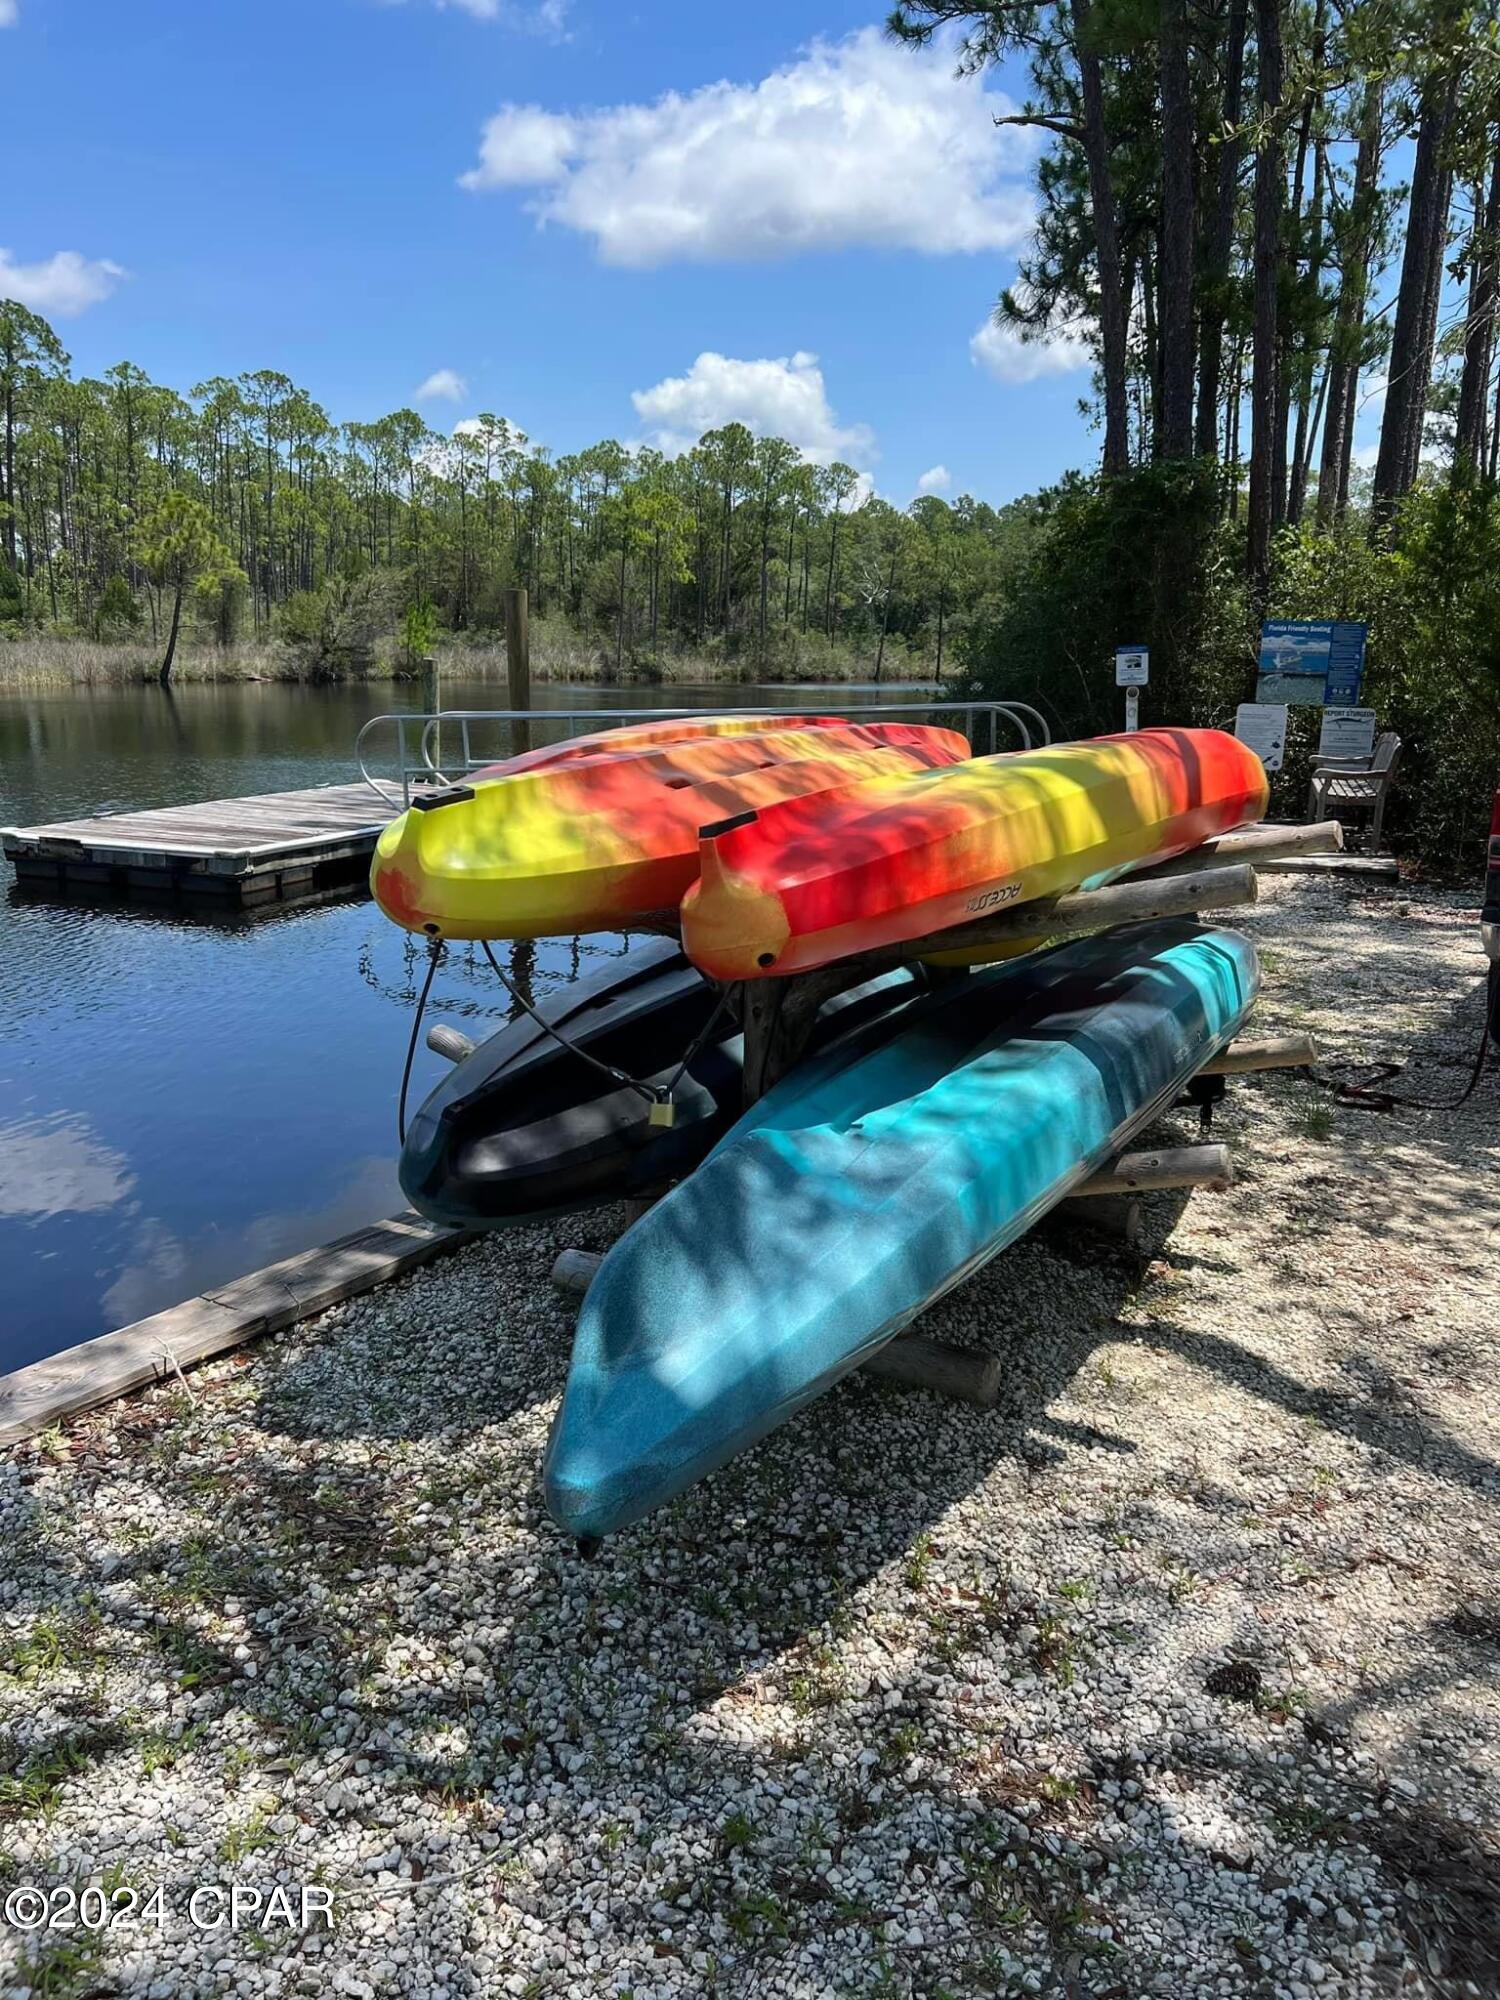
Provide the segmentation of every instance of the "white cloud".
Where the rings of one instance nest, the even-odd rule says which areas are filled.
[[[75,251],[59,251],[43,263],[17,264],[8,250],[0,246],[0,297],[10,298],[39,313],[61,317],[73,316],[110,296],[117,283],[128,275],[121,266],[108,260],[88,260]]]
[[[922,52],[893,46],[872,26],[836,43],[814,42],[793,62],[754,84],[712,83],[689,94],[567,115],[528,105],[505,105],[483,130],[478,164],[461,179],[472,190],[532,186],[534,215],[594,238],[604,263],[644,268],[671,261],[764,260],[852,245],[913,249],[932,254],[1016,249],[1031,233],[1034,202],[1023,181],[1036,148],[1029,137],[993,123],[1010,102],[975,78],[957,77],[950,42]]]
[[[0,1129],[0,1216],[32,1216],[46,1218],[67,1213],[97,1213],[121,1203],[135,1183],[126,1158],[100,1141],[85,1118],[67,1113],[31,1120],[24,1119]]]
[[[1018,385],[1053,375],[1070,373],[1092,366],[1093,354],[1088,323],[1076,319],[1058,323],[1035,338],[1023,340],[1018,329],[987,320],[970,340],[971,360],[1001,381]]]
[[[0,27],[15,25],[18,21],[19,15],[17,0],[0,0]]]
[[[458,402],[464,399],[468,391],[467,381],[453,369],[441,368],[429,375],[414,393],[418,401],[441,399]]]
[[[788,358],[737,360],[711,351],[700,353],[686,375],[666,378],[652,388],[631,393],[636,413],[652,429],[647,441],[672,455],[690,448],[704,432],[731,422],[742,423],[755,435],[787,438],[811,463],[868,460],[874,453],[874,434],[864,425],[841,426],[828,400],[823,374],[815,355],[800,351]]]
[[[922,495],[937,494],[950,488],[952,481],[950,472],[945,465],[937,464],[921,474],[917,482],[917,492]]]

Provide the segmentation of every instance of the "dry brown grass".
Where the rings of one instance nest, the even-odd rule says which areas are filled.
[[[84,637],[29,636],[0,644],[0,686],[19,688],[122,686],[156,681],[162,649],[150,640],[95,641]],[[252,641],[229,648],[180,646],[174,665],[173,679],[182,682],[298,679],[294,658],[274,643]]]

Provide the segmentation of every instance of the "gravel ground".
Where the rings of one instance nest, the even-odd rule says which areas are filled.
[[[1230,1193],[1153,1197],[1154,1262],[1053,1224],[930,1314],[926,1329],[1006,1356],[1006,1400],[988,1414],[858,1378],[587,1566],[540,1512],[537,1465],[564,1373],[571,1313],[546,1282],[557,1248],[606,1242],[617,1214],[493,1240],[177,1384],[51,1434],[0,1463],[0,1890],[43,1884],[57,1929],[0,1929],[0,1992],[13,1994],[810,1995],[1491,1995],[1500,1990],[1500,1469],[1496,1469],[1500,1076],[1459,1113],[1376,1116],[1274,1074],[1240,1084],[1217,1122],[1240,1166]],[[1265,951],[1261,1030],[1315,1027],[1334,1055],[1411,1057],[1404,1088],[1455,1095],[1478,1033],[1481,961],[1472,900],[1275,877],[1246,921]],[[114,1900],[110,1928],[84,1929],[62,1891],[93,1883]],[[228,1884],[243,1887],[238,1926],[211,1925]]]

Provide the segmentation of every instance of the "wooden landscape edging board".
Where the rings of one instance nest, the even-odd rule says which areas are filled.
[[[476,1232],[436,1225],[408,1211],[282,1261],[125,1327],[0,1376],[0,1447],[22,1441],[56,1422],[122,1396],[243,1343],[284,1328],[389,1281],[469,1241]]]

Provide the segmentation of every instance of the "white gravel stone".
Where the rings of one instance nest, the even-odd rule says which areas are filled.
[[[621,1221],[610,1212],[493,1239],[193,1376],[195,1404],[166,1385],[0,1459],[0,1888],[126,1879],[164,1892],[163,1928],[103,1932],[70,1987],[37,1938],[0,1928],[0,1996],[95,1989],[146,2000],[227,1994],[569,1995],[1102,1994],[1363,2000],[1500,1991],[1499,1308],[1500,1078],[1456,1114],[1355,1112],[1291,1075],[1239,1083],[1216,1121],[1240,1168],[1228,1193],[1149,1198],[1159,1252],[1145,1271],[1056,1222],[939,1304],[926,1330],[1005,1356],[1005,1400],[987,1414],[856,1378],[586,1566],[542,1513],[537,1467],[566,1366],[571,1311],[547,1283],[558,1247],[601,1247]],[[1466,897],[1279,877],[1240,921],[1266,949],[1258,1032],[1314,1029],[1335,1058],[1412,1057],[1412,1094],[1453,1094],[1478,1029],[1476,924]],[[193,1885],[330,1887],[336,1927],[195,1930],[185,1914]]]

